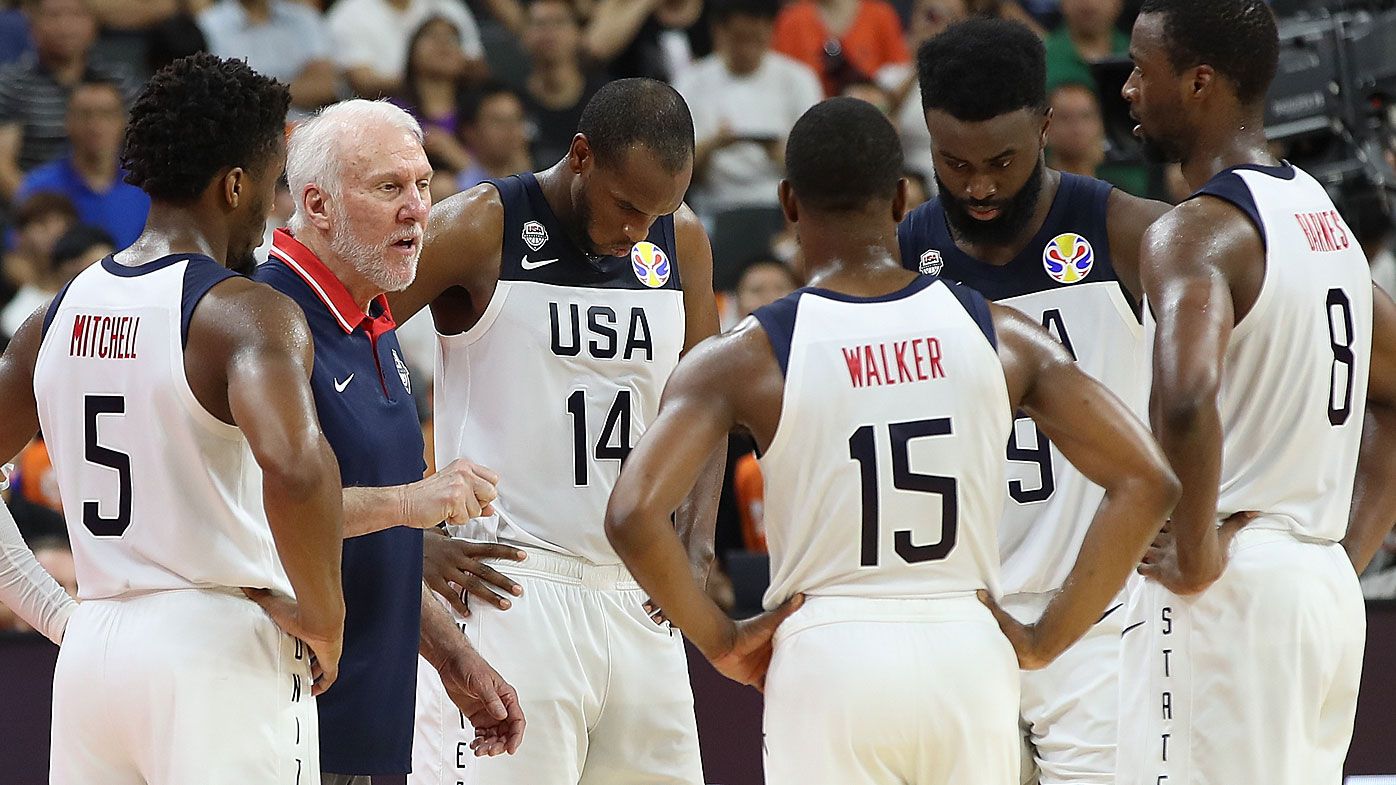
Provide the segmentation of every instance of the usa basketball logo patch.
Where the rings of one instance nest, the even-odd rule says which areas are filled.
[[[935,249],[931,249],[924,252],[920,257],[918,267],[920,273],[924,275],[935,276],[939,274],[943,268],[943,260],[940,252]]]
[[[548,241],[549,237],[545,228],[538,221],[527,221],[522,228],[521,238],[529,248],[529,249],[536,252]]]
[[[1094,262],[1094,252],[1090,243],[1081,235],[1074,233],[1063,233],[1053,238],[1044,249],[1042,258],[1045,270],[1052,279],[1062,284],[1072,284],[1081,281],[1091,272]]]
[[[640,242],[633,246],[630,255],[633,270],[638,280],[650,288],[659,288],[666,284],[670,277],[671,271],[671,264],[665,253],[657,246],[649,242]]]

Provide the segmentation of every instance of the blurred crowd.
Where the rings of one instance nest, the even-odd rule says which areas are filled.
[[[690,103],[698,139],[690,202],[710,229],[725,326],[800,285],[791,265],[796,243],[775,202],[786,135],[805,109],[829,95],[853,95],[877,105],[895,121],[916,200],[932,197],[937,187],[916,79],[915,52],[923,41],[971,14],[1019,20],[1044,36],[1053,119],[1048,132],[1048,163],[1061,170],[1101,177],[1132,193],[1175,201],[1186,195],[1175,171],[1143,164],[1110,144],[1106,118],[1119,84],[1102,84],[1099,63],[1123,59],[1138,0],[29,0],[0,0],[0,343],[87,264],[130,243],[140,231],[150,202],[122,179],[120,152],[127,106],[146,77],[175,58],[200,50],[242,59],[291,86],[292,122],[331,102],[354,95],[391,100],[414,114],[424,126],[436,201],[493,177],[549,166],[567,152],[584,103],[607,80],[641,75],[670,81]],[[764,570],[761,479],[748,441],[733,437],[717,544],[733,583],[715,580],[714,592],[738,612],[755,609]],[[46,451],[38,440],[19,456],[2,480],[16,516],[44,562],[71,589],[72,566]],[[1365,234],[1380,282],[1396,284],[1389,218],[1381,201]],[[403,342],[416,375],[431,375],[432,328],[419,322],[404,326]],[[285,224],[295,206],[284,186],[268,221],[268,231]],[[424,429],[430,437],[430,401],[422,401]],[[0,630],[17,626],[0,608]]]

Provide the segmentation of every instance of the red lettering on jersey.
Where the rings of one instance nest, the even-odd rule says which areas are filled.
[[[910,342],[906,341],[893,343],[893,349],[898,371],[898,378],[899,382],[907,382],[916,381],[907,362],[907,352]]]
[[[911,346],[913,358],[913,366],[916,371],[916,381],[924,381],[930,378],[927,374],[924,365],[925,358],[922,352],[922,341],[912,341]]]
[[[1306,219],[1306,215],[1297,213],[1294,216],[1305,236],[1311,250],[1315,252],[1319,250],[1316,236],[1314,230]]]
[[[1336,211],[1330,211],[1329,215],[1335,230],[1339,236],[1339,249],[1344,250],[1348,249],[1351,243],[1340,214]]]
[[[85,332],[89,317],[84,315],[76,315],[70,344],[70,356],[80,356]]]
[[[930,362],[932,378],[944,378],[946,374],[940,362],[943,356],[938,339],[934,337],[925,339],[928,346],[928,354]]]
[[[880,386],[884,383],[876,363],[876,359],[871,345],[864,345],[863,350],[865,372],[867,375],[866,382],[870,387],[876,378],[876,384]]]
[[[849,373],[852,385],[856,388],[864,386],[863,368],[860,351],[856,348],[850,350],[849,348],[843,348],[842,351]]]

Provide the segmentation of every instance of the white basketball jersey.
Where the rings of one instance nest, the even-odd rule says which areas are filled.
[[[1002,367],[991,339],[993,330],[985,300],[974,292],[929,277],[918,279],[900,292],[880,298],[858,298],[818,289],[804,289],[756,313],[786,371],[781,417],[769,448],[760,460],[765,490],[765,518],[773,579],[764,601],[769,609],[798,592],[821,596],[918,597],[958,595],[985,588],[998,593],[997,524],[1005,499],[1003,448],[1012,420]]]
[[[97,599],[147,591],[211,587],[259,587],[291,594],[263,509],[261,472],[241,431],[209,414],[195,398],[185,374],[183,325],[201,294],[231,274],[207,256],[169,256],[137,267],[123,267],[108,258],[78,274],[50,310],[35,369],[34,386],[42,432],[53,463],[74,552],[80,599]]]
[[[500,476],[495,515],[452,528],[455,535],[480,540],[509,542],[579,556],[599,564],[620,563],[604,532],[604,513],[623,460],[657,415],[661,392],[684,346],[685,318],[677,266],[673,261],[673,219],[667,216],[654,223],[649,240],[636,244],[630,258],[588,258],[575,248],[544,202],[532,175],[519,175],[497,182],[506,213],[500,279],[482,318],[466,333],[438,336],[434,405],[435,455],[438,467],[460,456],[493,468]]]
[[[1365,411],[1372,333],[1372,281],[1364,253],[1322,186],[1304,171],[1288,165],[1277,167],[1239,167],[1217,175],[1199,192],[1228,200],[1249,214],[1261,231],[1266,249],[1264,280],[1257,301],[1233,331],[1227,351],[1219,399],[1224,438],[1218,515],[1222,518],[1239,511],[1255,511],[1280,521],[1295,534],[1335,541],[1345,536]]]
[[[1054,200],[1041,228],[1016,257],[1002,265],[991,265],[968,255],[954,242],[941,201],[935,200],[915,209],[898,229],[905,266],[965,284],[995,301],[1016,308],[1041,325],[1071,353],[1081,370],[1106,386],[1142,419],[1146,416],[1149,375],[1143,327],[1117,275],[1110,251],[1108,218],[1111,184],[1063,172]],[[1060,589],[1070,571],[1105,492],[1076,469],[1025,414],[1016,418],[1006,451],[1008,502],[998,531],[1004,594],[1045,593]]]

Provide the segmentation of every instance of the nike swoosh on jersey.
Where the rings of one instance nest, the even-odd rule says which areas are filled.
[[[1147,622],[1141,621],[1124,628],[1121,633],[1121,636],[1146,623]]]
[[[526,255],[521,259],[521,267],[525,270],[533,270],[553,263],[559,261],[559,258],[536,261],[530,261]]]
[[[355,374],[351,373],[342,383],[336,377],[334,380],[334,385],[336,392],[341,393],[346,389],[348,385],[354,378]]]

